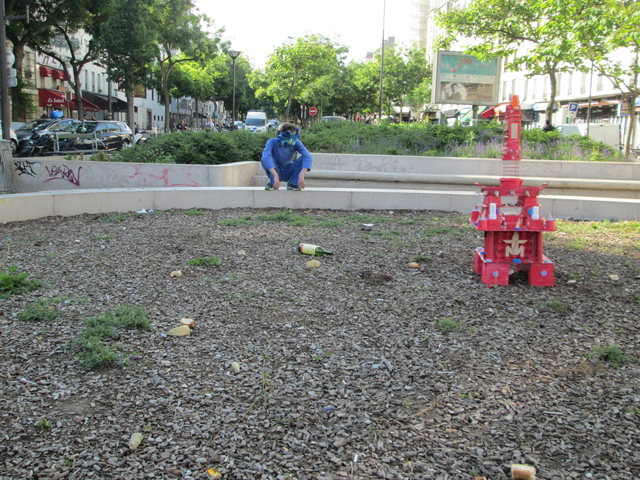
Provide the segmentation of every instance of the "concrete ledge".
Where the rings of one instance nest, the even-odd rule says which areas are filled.
[[[187,209],[194,208],[218,209],[225,208],[253,208],[328,209],[351,210],[369,209],[376,210],[399,209],[456,211],[466,215],[473,209],[477,198],[477,193],[458,191],[354,189],[341,188],[337,189],[309,188],[302,192],[286,191],[266,191],[260,187],[205,187],[199,188],[102,189],[72,190],[0,195],[0,221],[4,222],[34,219],[49,216],[69,216],[84,213],[131,212],[143,209],[164,210],[175,208]],[[540,200],[543,215],[558,218],[572,218],[588,220],[621,219],[637,220],[640,212],[640,200],[589,197],[543,196]]]

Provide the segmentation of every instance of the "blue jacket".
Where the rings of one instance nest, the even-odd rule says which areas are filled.
[[[267,142],[263,151],[261,160],[264,167],[268,170],[272,168],[285,170],[293,163],[294,159],[295,153],[300,153],[300,158],[296,161],[302,161],[302,168],[311,170],[312,164],[312,157],[304,145],[298,140],[294,145],[286,144],[283,145],[278,138],[270,138]]]

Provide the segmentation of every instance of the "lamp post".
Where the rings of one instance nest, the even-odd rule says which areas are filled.
[[[380,76],[379,97],[379,104],[378,121],[381,121],[382,117],[383,101],[383,81],[384,61],[385,39],[385,35],[384,31],[385,25],[385,18],[386,0],[383,0],[383,12],[382,33],[381,56]]]
[[[235,123],[236,119],[235,114],[235,96],[236,76],[236,72],[235,68],[236,60],[242,52],[234,50],[230,50],[232,51],[228,51],[228,55],[232,58],[232,69],[233,73],[232,80],[232,120],[233,118],[232,131],[235,127]]]

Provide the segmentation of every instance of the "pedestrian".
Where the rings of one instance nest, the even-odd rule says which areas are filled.
[[[49,116],[46,111],[43,111],[43,112],[40,118],[43,119],[48,119],[49,117]]]
[[[542,129],[543,132],[551,132],[556,131],[556,128],[551,125],[550,120],[547,119],[543,128]]]
[[[88,121],[88,117],[85,113],[83,116],[83,121]]]
[[[92,114],[91,119],[93,121],[97,120],[96,119],[95,114]]]
[[[291,123],[286,122],[278,126],[277,137],[268,139],[262,154],[261,163],[269,180],[264,190],[279,190],[281,181],[287,181],[287,190],[300,191],[306,187],[305,174],[312,168],[312,157],[300,140],[299,128]],[[294,160],[296,153],[300,155]]]

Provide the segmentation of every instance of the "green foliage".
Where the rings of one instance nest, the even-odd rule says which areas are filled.
[[[303,215],[295,214],[289,211],[285,211],[272,214],[259,214],[256,218],[260,221],[278,222],[282,222],[293,225],[298,226],[309,226],[314,224],[312,219]]]
[[[100,220],[98,221],[107,222],[120,222],[124,221],[129,218],[132,214],[130,213],[114,213],[116,214],[111,214],[106,217],[98,219]]]
[[[18,319],[25,321],[47,321],[54,320],[61,313],[51,305],[49,300],[45,298],[40,298],[28,305],[28,306],[18,314]]]
[[[423,254],[419,254],[414,257],[414,261],[417,262],[421,262],[428,261],[431,259],[430,256]]]
[[[31,274],[27,273],[18,273],[18,266],[13,266],[0,273],[0,299],[4,299],[10,297],[10,296],[28,292],[40,288],[40,282],[37,280],[32,280],[28,278]]]
[[[442,332],[446,334],[458,331],[464,330],[464,326],[455,320],[451,318],[444,318],[437,321],[437,328]]]
[[[571,307],[568,303],[558,300],[551,300],[542,304],[542,308],[553,311],[558,312],[565,313],[571,311]]]
[[[604,347],[600,346],[595,348],[593,352],[587,355],[587,359],[597,359],[610,364],[615,367],[621,367],[628,363],[639,363],[638,359],[632,356],[624,355],[621,349],[618,346],[612,345]]]
[[[443,226],[439,227],[435,226],[437,227],[429,227],[423,230],[423,235],[428,237],[452,232],[452,228]]]
[[[201,210],[194,208],[193,209],[187,210],[183,212],[185,215],[189,215],[194,216],[204,215],[204,211],[203,213]]]
[[[225,219],[218,222],[218,224],[223,226],[240,227],[244,227],[248,226],[255,225],[256,222],[252,221],[252,218],[249,214],[241,218],[235,218]]]
[[[187,265],[194,266],[220,266],[220,260],[215,257],[199,257],[194,259],[187,261]]]
[[[52,424],[44,417],[34,423],[34,427],[36,428],[43,429],[48,429],[52,427]]]
[[[110,312],[89,318],[85,321],[86,327],[76,340],[70,344],[81,350],[78,357],[83,368],[91,370],[126,364],[127,360],[107,347],[104,343],[106,339],[119,337],[118,329],[126,329],[151,330],[150,324],[145,310],[139,307],[123,305]]]

